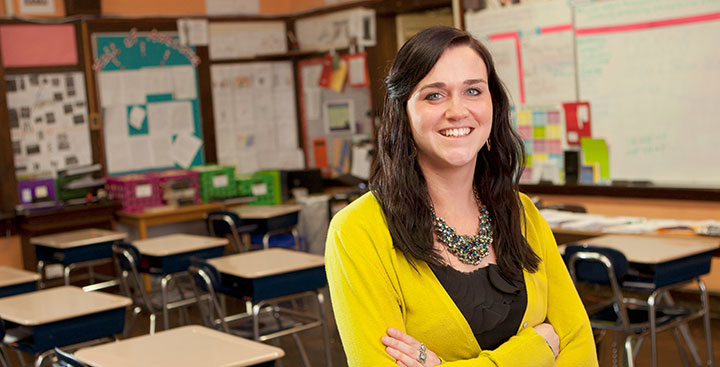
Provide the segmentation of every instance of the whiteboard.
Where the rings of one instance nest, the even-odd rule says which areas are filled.
[[[629,0],[603,2],[577,8],[575,18],[579,99],[591,102],[594,137],[605,138],[608,144],[612,179],[650,180],[656,183],[668,184],[720,186],[720,166],[716,161],[720,156],[720,138],[717,133],[720,129],[720,37],[720,1]]]
[[[649,180],[658,185],[701,186],[720,187],[720,136],[720,70],[720,0],[614,0],[583,2],[573,8],[569,2],[561,0],[465,13],[465,23],[468,31],[487,45],[493,55],[499,75],[508,88],[515,108],[539,106],[557,106],[565,102],[588,101],[591,107],[592,137],[605,139],[608,145],[611,180]]]

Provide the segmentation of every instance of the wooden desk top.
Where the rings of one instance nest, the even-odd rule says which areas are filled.
[[[180,215],[197,212],[205,212],[215,210],[221,210],[225,206],[221,203],[205,203],[201,204],[163,208],[155,210],[147,210],[139,212],[132,212],[118,211],[117,214],[118,218],[123,219],[132,219],[137,220],[142,219],[161,218],[163,217]]]
[[[17,269],[5,266],[0,266],[0,287],[12,286],[13,285],[30,282],[38,280],[41,276],[37,273],[24,270]]]
[[[597,246],[612,248],[622,252],[630,262],[650,264],[654,264],[661,263],[718,249],[720,246],[720,241],[717,239],[692,236],[661,236],[657,235],[651,236],[627,235],[604,235],[580,241],[579,243]],[[563,247],[560,251],[564,251]]]
[[[159,257],[183,253],[226,245],[230,242],[225,238],[210,237],[187,234],[172,234],[155,237],[148,239],[132,241],[132,244],[138,248],[139,252],[143,255],[155,256]]]
[[[77,358],[93,366],[100,367],[122,367],[126,366],[145,367],[204,366],[210,367],[241,366],[249,366],[281,358],[286,354],[279,348],[228,334],[202,326],[191,325],[160,332],[153,335],[145,335],[107,344],[81,349],[74,354]]]
[[[219,272],[250,279],[274,275],[317,267],[324,266],[324,257],[320,255],[310,254],[302,252],[284,249],[272,248],[273,249],[253,251],[232,255],[215,258],[207,260],[210,264],[216,267]]]
[[[249,205],[241,206],[233,208],[230,210],[238,214],[241,219],[266,219],[280,216],[300,211],[303,207],[301,205],[291,204],[283,204],[279,205],[257,206]]]
[[[34,245],[40,245],[62,249],[88,245],[125,239],[127,234],[119,232],[102,229],[91,228],[59,233],[31,238],[30,243]]]
[[[101,292],[85,292],[80,288],[72,286],[62,286],[8,297],[0,299],[0,315],[5,319],[21,325],[30,326],[39,325],[114,309],[128,306],[132,303],[129,298]]]

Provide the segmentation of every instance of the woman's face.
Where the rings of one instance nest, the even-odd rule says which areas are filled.
[[[463,45],[446,49],[432,69],[415,87],[410,96],[406,107],[414,140],[417,146],[417,159],[422,167],[442,170],[447,168],[474,166],[479,151],[488,139],[492,125],[493,107],[489,90],[487,68],[482,58],[471,47]]]

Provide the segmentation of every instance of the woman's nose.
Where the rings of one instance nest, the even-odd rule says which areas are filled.
[[[454,97],[448,99],[448,103],[447,108],[445,112],[445,117],[450,120],[460,120],[464,119],[467,115],[468,111],[463,102],[462,99],[456,96],[452,96]]]

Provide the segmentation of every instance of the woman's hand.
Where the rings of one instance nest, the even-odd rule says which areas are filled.
[[[559,350],[559,337],[551,324],[547,323],[543,323],[538,325],[534,327],[535,331],[545,339],[549,345],[552,351],[554,356],[557,357]]]
[[[382,342],[386,347],[386,352],[395,359],[399,367],[434,367],[442,363],[438,356],[414,338],[407,334],[394,328],[387,328],[387,336],[382,337]],[[423,362],[422,354],[425,357]]]

